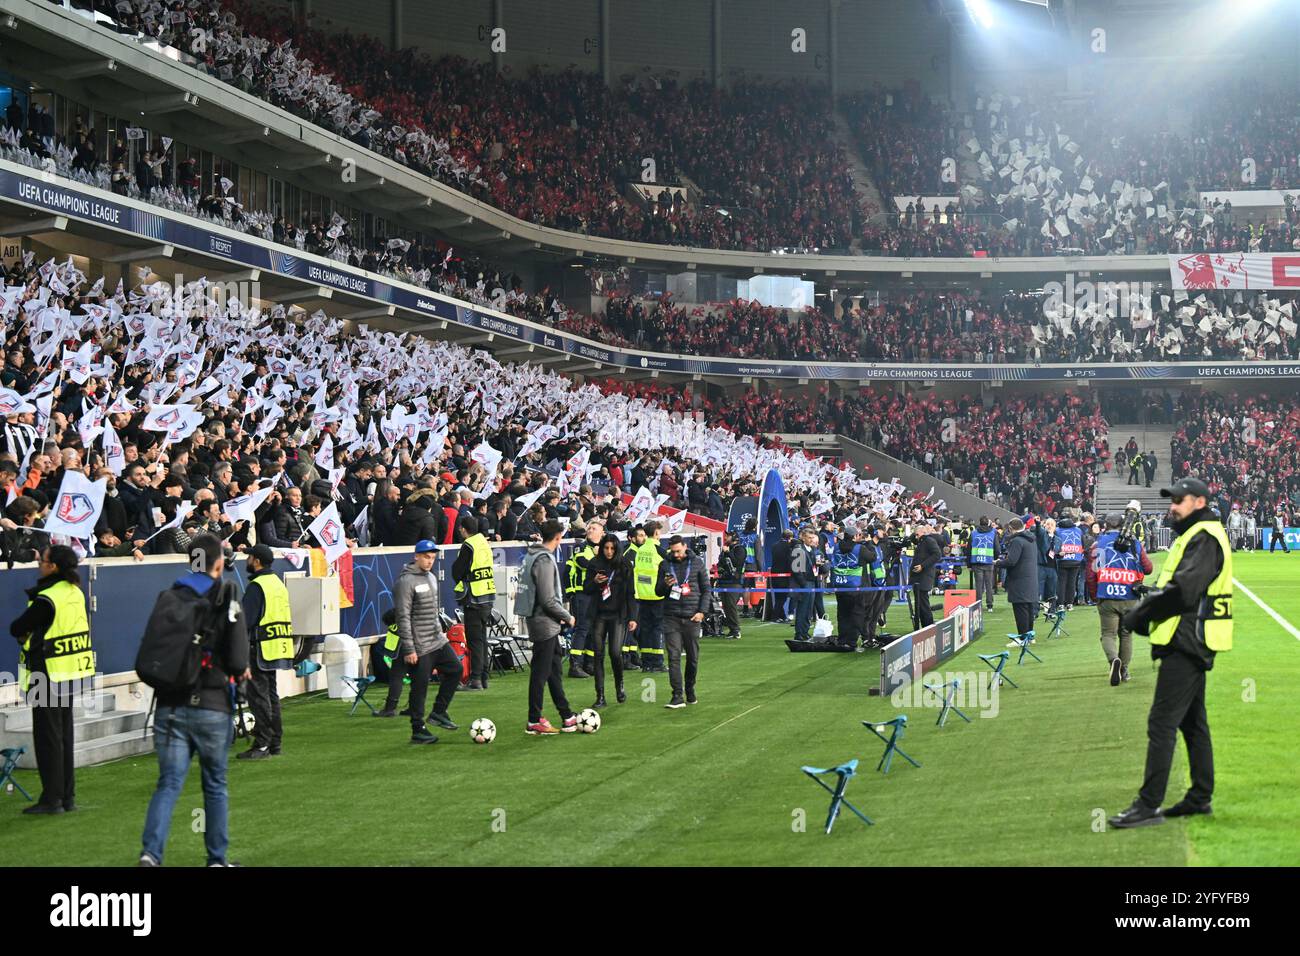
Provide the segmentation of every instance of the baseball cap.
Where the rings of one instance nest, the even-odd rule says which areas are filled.
[[[438,546],[432,539],[421,539],[415,546],[414,551],[416,554],[436,551]]]
[[[1176,482],[1171,486],[1160,490],[1161,496],[1165,498],[1181,498],[1189,495],[1193,497],[1210,497],[1210,491],[1205,483],[1199,479],[1192,477],[1185,477]]]
[[[274,562],[274,554],[271,548],[264,544],[257,544],[248,551],[249,557],[255,557],[262,565],[268,566]]]

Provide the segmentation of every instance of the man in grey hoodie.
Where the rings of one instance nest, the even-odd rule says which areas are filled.
[[[563,524],[553,519],[542,523],[539,529],[541,542],[530,545],[526,559],[529,563],[534,595],[533,613],[526,618],[527,633],[532,644],[529,687],[529,709],[526,733],[534,736],[577,731],[577,717],[569,706],[563,687],[562,651],[558,639],[563,626],[572,627],[576,622],[563,603],[563,589],[559,567],[555,555],[564,532]],[[542,715],[543,691],[547,687],[562,720],[562,728],[556,728]]]
[[[429,721],[449,730],[458,729],[448,715],[448,708],[460,682],[462,666],[441,626],[437,582],[431,571],[438,552],[436,542],[425,539],[416,543],[413,561],[404,568],[394,586],[393,595],[400,656],[410,668],[411,686],[409,704],[413,743],[428,744],[436,743],[438,738],[427,730],[423,712],[432,671],[436,669],[439,676],[439,690]]]

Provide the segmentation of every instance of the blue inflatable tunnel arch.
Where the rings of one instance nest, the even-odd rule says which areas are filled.
[[[760,569],[769,570],[772,566],[772,549],[781,539],[788,526],[787,498],[782,479],[776,469],[771,469],[767,474],[763,482],[759,498],[758,513],[758,556]]]

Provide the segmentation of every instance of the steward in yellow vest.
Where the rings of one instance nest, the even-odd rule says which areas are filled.
[[[91,638],[85,596],[81,590],[77,554],[67,546],[50,546],[39,558],[40,580],[28,591],[29,602],[25,611],[10,626],[11,633],[20,643],[20,684],[32,709],[34,748],[43,790],[39,801],[22,811],[31,814],[59,814],[75,808],[73,700],[83,686],[88,691],[97,669]]]
[[[456,532],[462,544],[452,568],[456,601],[461,611],[471,668],[467,690],[483,690],[487,685],[490,668],[487,634],[496,597],[496,590],[492,549],[485,535],[481,533],[479,519],[467,515],[457,519]]]
[[[285,584],[271,568],[274,558],[273,552],[265,545],[257,545],[250,551],[247,566],[250,579],[243,596],[242,603],[253,647],[251,677],[245,686],[249,707],[255,719],[254,741],[250,749],[237,755],[237,759],[261,759],[279,754],[281,749],[282,730],[277,671],[293,667],[295,652],[289,597]]]
[[[1176,538],[1157,579],[1155,588],[1122,619],[1122,626],[1151,639],[1153,657],[1160,662],[1148,725],[1148,746],[1144,783],[1132,807],[1109,819],[1112,826],[1124,828],[1161,823],[1167,817],[1210,813],[1214,782],[1212,745],[1205,704],[1207,672],[1212,668],[1216,653],[1231,650],[1233,633],[1233,586],[1232,553],[1222,522],[1208,506],[1209,488],[1199,479],[1185,477],[1160,493],[1171,500],[1170,513]],[[1186,744],[1192,786],[1180,802],[1162,811],[1175,746],[1180,730]]]

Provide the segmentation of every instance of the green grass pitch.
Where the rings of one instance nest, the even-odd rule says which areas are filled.
[[[1300,642],[1242,594],[1236,601],[1236,650],[1221,655],[1209,679],[1209,708],[1216,760],[1215,815],[1132,831],[1098,831],[1099,819],[1128,805],[1140,785],[1146,744],[1145,722],[1155,677],[1146,640],[1136,639],[1132,682],[1110,688],[1094,611],[1083,607],[1070,613],[1068,638],[1037,642],[1043,662],[1010,669],[1021,688],[1002,688],[996,716],[934,726],[937,710],[910,706],[904,748],[923,764],[920,770],[897,758],[887,777],[873,770],[884,746],[860,725],[901,712],[892,700],[866,696],[877,677],[877,654],[790,654],[783,645],[787,625],[748,625],[741,641],[704,640],[698,706],[669,712],[666,675],[633,675],[626,705],[609,705],[598,735],[525,736],[526,680],[521,674],[496,679],[488,693],[458,696],[451,713],[463,728],[430,747],[411,746],[405,719],[381,721],[319,696],[285,701],[285,755],[265,762],[230,761],[231,858],[247,865],[909,865],[1280,865],[1300,862]],[[132,865],[157,766],[149,755],[78,772],[79,813],[57,817],[21,818],[19,795],[0,795],[0,859],[11,865]],[[1236,577],[1285,619],[1300,626],[1300,556],[1236,554]],[[829,837],[821,831],[829,798],[798,770],[802,764],[829,766],[854,757],[862,762],[847,797],[876,822],[869,828],[845,811]],[[178,806],[165,863],[200,866],[205,856],[192,812],[203,805],[195,765]],[[1002,649],[1012,615],[1000,598],[983,639],[943,666],[944,672],[977,673],[986,668],[975,655]],[[500,734],[490,746],[472,744],[467,727],[478,715],[493,718]],[[1180,798],[1187,784],[1185,753],[1180,742],[1167,803]],[[565,681],[574,707],[592,703],[592,681]],[[39,789],[35,772],[20,772],[24,785]],[[891,612],[891,631],[903,630],[898,608]]]

